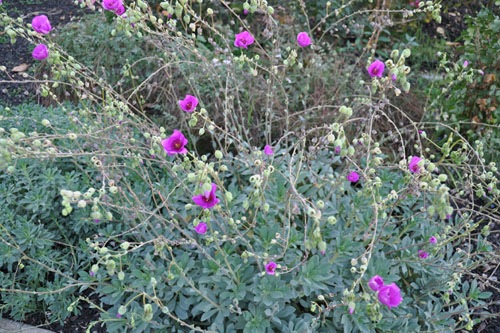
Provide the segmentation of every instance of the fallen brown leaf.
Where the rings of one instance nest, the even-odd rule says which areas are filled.
[[[24,63],[22,64],[21,64],[12,68],[12,72],[23,72],[27,70],[29,66],[28,64]]]

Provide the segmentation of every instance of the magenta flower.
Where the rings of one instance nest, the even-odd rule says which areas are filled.
[[[199,222],[197,226],[195,227],[195,231],[199,234],[205,234],[207,230],[207,224],[204,222]]]
[[[396,74],[392,74],[391,76],[391,80],[394,81],[398,80],[397,79],[397,75]]]
[[[122,0],[103,0],[102,3],[102,7],[106,10],[115,11],[119,9],[123,4]]]
[[[416,0],[409,3],[409,4],[417,8],[419,7],[420,0]]]
[[[48,47],[44,44],[39,44],[33,49],[32,54],[33,58],[40,61],[45,59],[49,56],[49,52]]]
[[[384,286],[384,282],[383,278],[378,275],[375,275],[369,280],[368,285],[373,291],[378,291]]]
[[[463,67],[466,68],[468,65],[469,63],[466,59],[463,63]]]
[[[115,14],[119,16],[122,16],[125,12],[126,10],[124,6],[122,5],[121,5],[116,9],[114,10]]]
[[[276,267],[277,269],[277,264],[274,262],[272,261],[265,265],[266,274],[267,273],[269,275],[274,275],[275,273]]]
[[[410,161],[409,164],[409,170],[413,173],[419,173],[420,171],[420,166],[418,165],[422,158],[415,156],[413,156]]]
[[[264,150],[263,150],[266,155],[270,156],[274,154],[272,147],[269,145],[265,145]]]
[[[348,178],[346,179],[352,183],[356,183],[360,178],[359,174],[357,172],[353,171],[349,173],[346,178]]]
[[[122,316],[121,314],[117,313],[116,316],[116,318],[120,319]]]
[[[183,154],[187,153],[187,148],[186,150],[185,146],[188,142],[188,141],[180,131],[176,130],[174,130],[173,134],[169,137],[161,141],[161,143],[164,149],[169,156],[171,156],[177,154]]]
[[[351,316],[354,312],[355,310],[355,309],[351,307],[349,307],[348,311]]]
[[[198,99],[194,96],[190,95],[186,95],[184,99],[183,100],[179,100],[179,104],[182,110],[186,112],[193,112],[198,104]]]
[[[49,33],[52,29],[50,22],[47,16],[45,15],[37,15],[39,16],[35,16],[32,20],[32,28],[37,32],[41,34],[45,34]]]
[[[422,259],[424,259],[428,258],[429,254],[427,252],[423,250],[419,250],[418,252],[418,256]]]
[[[311,39],[307,33],[308,32],[300,32],[297,36],[297,42],[300,47],[306,47],[310,45],[311,45]]]
[[[244,31],[240,33],[235,35],[234,47],[235,46],[239,48],[243,48],[245,49],[250,45],[254,43],[254,38],[248,31]]]
[[[195,204],[205,209],[209,209],[216,205],[220,201],[216,196],[215,191],[216,193],[217,188],[216,184],[212,183],[212,187],[210,191],[206,191],[205,193],[195,196],[192,197],[192,201],[193,200]]]
[[[432,244],[436,244],[437,242],[437,238],[435,236],[431,236],[429,239],[429,243]]]
[[[382,77],[383,73],[385,69],[385,63],[377,59],[373,62],[372,62],[368,68],[368,72],[371,78],[372,77]]]
[[[379,290],[378,293],[378,298],[381,303],[385,305],[390,309],[392,307],[396,307],[402,302],[402,298],[400,290],[396,285],[395,283],[390,283],[392,284],[382,286]]]

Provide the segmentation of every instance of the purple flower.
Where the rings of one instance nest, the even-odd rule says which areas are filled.
[[[378,275],[375,275],[369,280],[368,285],[373,291],[379,291],[384,285],[384,283],[383,278]]]
[[[466,68],[468,65],[469,63],[466,59],[463,63],[463,67]]]
[[[207,230],[207,224],[204,222],[199,222],[197,226],[195,227],[195,231],[199,234],[205,234]]]
[[[431,236],[429,239],[429,243],[432,244],[436,244],[437,242],[437,238],[435,236]]]
[[[103,8],[106,10],[115,11],[119,9],[123,4],[122,0],[103,0],[102,3]]]
[[[273,155],[274,152],[273,151],[272,147],[269,145],[265,145],[263,152],[264,150],[264,154],[265,154],[269,156]]]
[[[349,173],[346,178],[348,178],[346,179],[352,183],[356,183],[359,179],[360,177],[358,173],[354,171],[353,171]]]
[[[244,9],[243,12],[244,15],[248,15],[249,14],[249,10],[248,9]]]
[[[95,276],[95,272],[94,271],[90,271],[89,273],[90,277],[94,277]]]
[[[49,33],[52,29],[50,22],[47,16],[43,15],[37,15],[39,16],[35,16],[32,20],[32,28],[37,32],[41,34],[45,34]]]
[[[355,309],[351,307],[349,307],[348,311],[351,316],[354,312],[355,310]]]
[[[419,250],[418,252],[418,256],[422,259],[424,259],[428,258],[429,254],[427,252],[423,250]]]
[[[39,44],[33,49],[32,54],[33,58],[40,61],[45,59],[49,56],[49,52],[48,47],[44,44]]]
[[[186,95],[184,99],[183,100],[179,100],[179,104],[182,110],[186,112],[193,112],[196,107],[198,104],[198,99],[194,96],[190,95]]]
[[[274,262],[272,261],[265,265],[265,270],[268,275],[274,275],[275,273],[276,267],[277,269],[277,264]]]
[[[397,75],[396,74],[392,74],[391,76],[391,80],[394,81],[398,80],[397,79]]]
[[[117,313],[116,316],[116,318],[120,319],[122,316],[121,314]]]
[[[116,15],[121,16],[126,12],[126,8],[125,8],[122,3],[122,5],[121,5],[116,9],[114,11]]]
[[[300,32],[297,36],[297,42],[300,47],[306,47],[310,45],[311,45],[311,40],[307,32]]]
[[[381,61],[377,59],[373,62],[372,62],[368,68],[368,72],[371,78],[372,77],[382,77],[383,73],[385,69],[385,64]]]
[[[420,167],[418,164],[422,159],[422,158],[415,156],[413,156],[410,161],[409,164],[409,170],[413,173],[419,173],[420,171]]]
[[[188,142],[188,141],[180,131],[176,130],[174,130],[173,134],[169,137],[161,141],[161,143],[164,149],[169,156],[171,156],[177,154],[183,154],[187,153],[187,148],[186,150],[185,146]]]
[[[192,199],[196,205],[206,209],[212,208],[214,206],[220,201],[216,196],[215,191],[216,193],[217,188],[216,184],[212,183],[212,187],[210,191],[206,191],[205,193],[195,196],[192,197]]]
[[[395,283],[390,283],[392,284],[382,286],[379,290],[378,293],[378,298],[381,303],[385,305],[390,309],[392,307],[396,307],[402,302],[402,298],[400,290],[396,285]]]
[[[335,148],[335,152],[336,154],[340,154],[341,150],[341,147],[340,146],[336,146]]]
[[[254,43],[254,38],[248,31],[244,31],[240,33],[235,35],[234,47],[235,46],[239,48],[245,48],[245,49],[250,45]]]

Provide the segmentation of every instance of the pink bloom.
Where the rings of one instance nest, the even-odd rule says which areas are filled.
[[[436,244],[437,242],[437,238],[435,236],[431,236],[429,239],[429,243],[432,244]]]
[[[355,309],[351,307],[349,307],[348,311],[350,312],[348,313],[352,315],[354,313]]]
[[[211,208],[221,201],[217,198],[215,193],[217,188],[216,184],[212,183],[212,188],[210,191],[206,191],[205,193],[195,196],[192,197],[192,199],[196,205],[197,205],[205,209],[207,209]]]
[[[300,32],[297,36],[297,42],[300,47],[306,47],[310,45],[311,45],[311,40],[307,32]]]
[[[409,164],[409,170],[413,173],[419,173],[420,171],[420,167],[418,164],[422,159],[422,158],[415,156],[413,156],[410,161]]]
[[[207,224],[204,222],[199,222],[197,226],[195,227],[195,231],[199,234],[205,234],[207,230]]]
[[[187,148],[186,150],[185,146],[188,142],[188,141],[180,131],[176,130],[174,130],[173,134],[169,137],[161,141],[161,143],[164,149],[169,156],[171,156],[177,154],[183,154],[187,153]]]
[[[468,65],[469,63],[466,59],[463,63],[463,67],[466,68]]]
[[[106,10],[115,11],[119,9],[121,5],[122,7],[123,5],[122,0],[103,0],[102,3],[103,8]]]
[[[190,95],[186,95],[184,99],[183,100],[179,100],[179,104],[182,110],[186,112],[193,112],[198,104],[198,99],[194,96]]]
[[[265,145],[264,150],[263,150],[265,154],[269,156],[273,155],[274,152],[273,151],[272,147],[269,145]]]
[[[269,275],[274,275],[275,273],[276,267],[277,269],[277,264],[274,262],[272,261],[265,265],[266,274],[267,273]]]
[[[116,9],[114,10],[115,14],[119,16],[122,16],[125,12],[126,10],[124,6],[122,5],[121,5]]]
[[[349,173],[346,178],[348,178],[346,179],[352,183],[356,183],[359,179],[360,177],[358,173],[354,171],[353,171]]]
[[[239,48],[245,48],[245,49],[250,45],[254,43],[254,38],[248,31],[244,31],[240,33],[235,35],[234,47],[235,46]]]
[[[368,285],[373,291],[377,291],[381,289],[384,285],[384,283],[383,278],[378,275],[376,275],[370,279],[368,283]]]
[[[378,298],[381,303],[385,305],[390,309],[392,307],[396,307],[402,302],[402,298],[400,290],[396,285],[395,283],[391,283],[391,284],[383,286],[379,289],[378,294]]]
[[[368,68],[368,72],[371,78],[372,77],[382,77],[383,73],[385,69],[385,64],[381,61],[377,59],[373,62],[372,62]]]
[[[397,79],[397,75],[396,74],[392,74],[391,76],[391,80],[394,81],[398,80]]]
[[[120,319],[122,316],[121,314],[117,313],[116,316],[116,318]]]
[[[49,33],[52,29],[50,22],[47,16],[43,15],[37,15],[39,16],[35,16],[32,20],[32,28],[37,32],[41,34],[45,34]]]
[[[95,272],[94,271],[90,271],[89,274],[92,278],[93,277],[95,276]]]
[[[420,0],[416,0],[409,3],[409,4],[417,8],[419,7]]]
[[[33,58],[40,61],[46,59],[49,55],[49,51],[46,45],[44,44],[39,44],[33,49],[32,54]]]
[[[418,252],[418,256],[422,259],[424,259],[428,258],[429,254],[427,252],[423,250],[419,250]]]
[[[484,71],[482,70],[478,70],[478,72],[480,75],[484,75]]]
[[[243,12],[244,15],[248,15],[249,14],[249,10],[248,9],[244,9]]]

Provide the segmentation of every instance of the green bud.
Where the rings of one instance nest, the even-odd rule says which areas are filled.
[[[401,56],[405,58],[407,58],[411,56],[411,50],[409,49],[404,49],[402,52]]]
[[[221,159],[223,158],[223,154],[220,150],[216,150],[214,154],[217,159]]]
[[[123,315],[127,312],[127,310],[126,306],[122,306],[124,305],[120,306],[118,310],[118,314]]]
[[[439,181],[441,182],[445,182],[447,179],[448,178],[446,174],[440,174],[438,177]]]
[[[152,320],[153,318],[153,312],[152,305],[150,304],[144,304],[143,312],[144,311],[143,317],[144,321],[148,322]]]
[[[332,216],[329,216],[327,220],[329,224],[334,225],[338,222],[337,221],[336,217]]]

